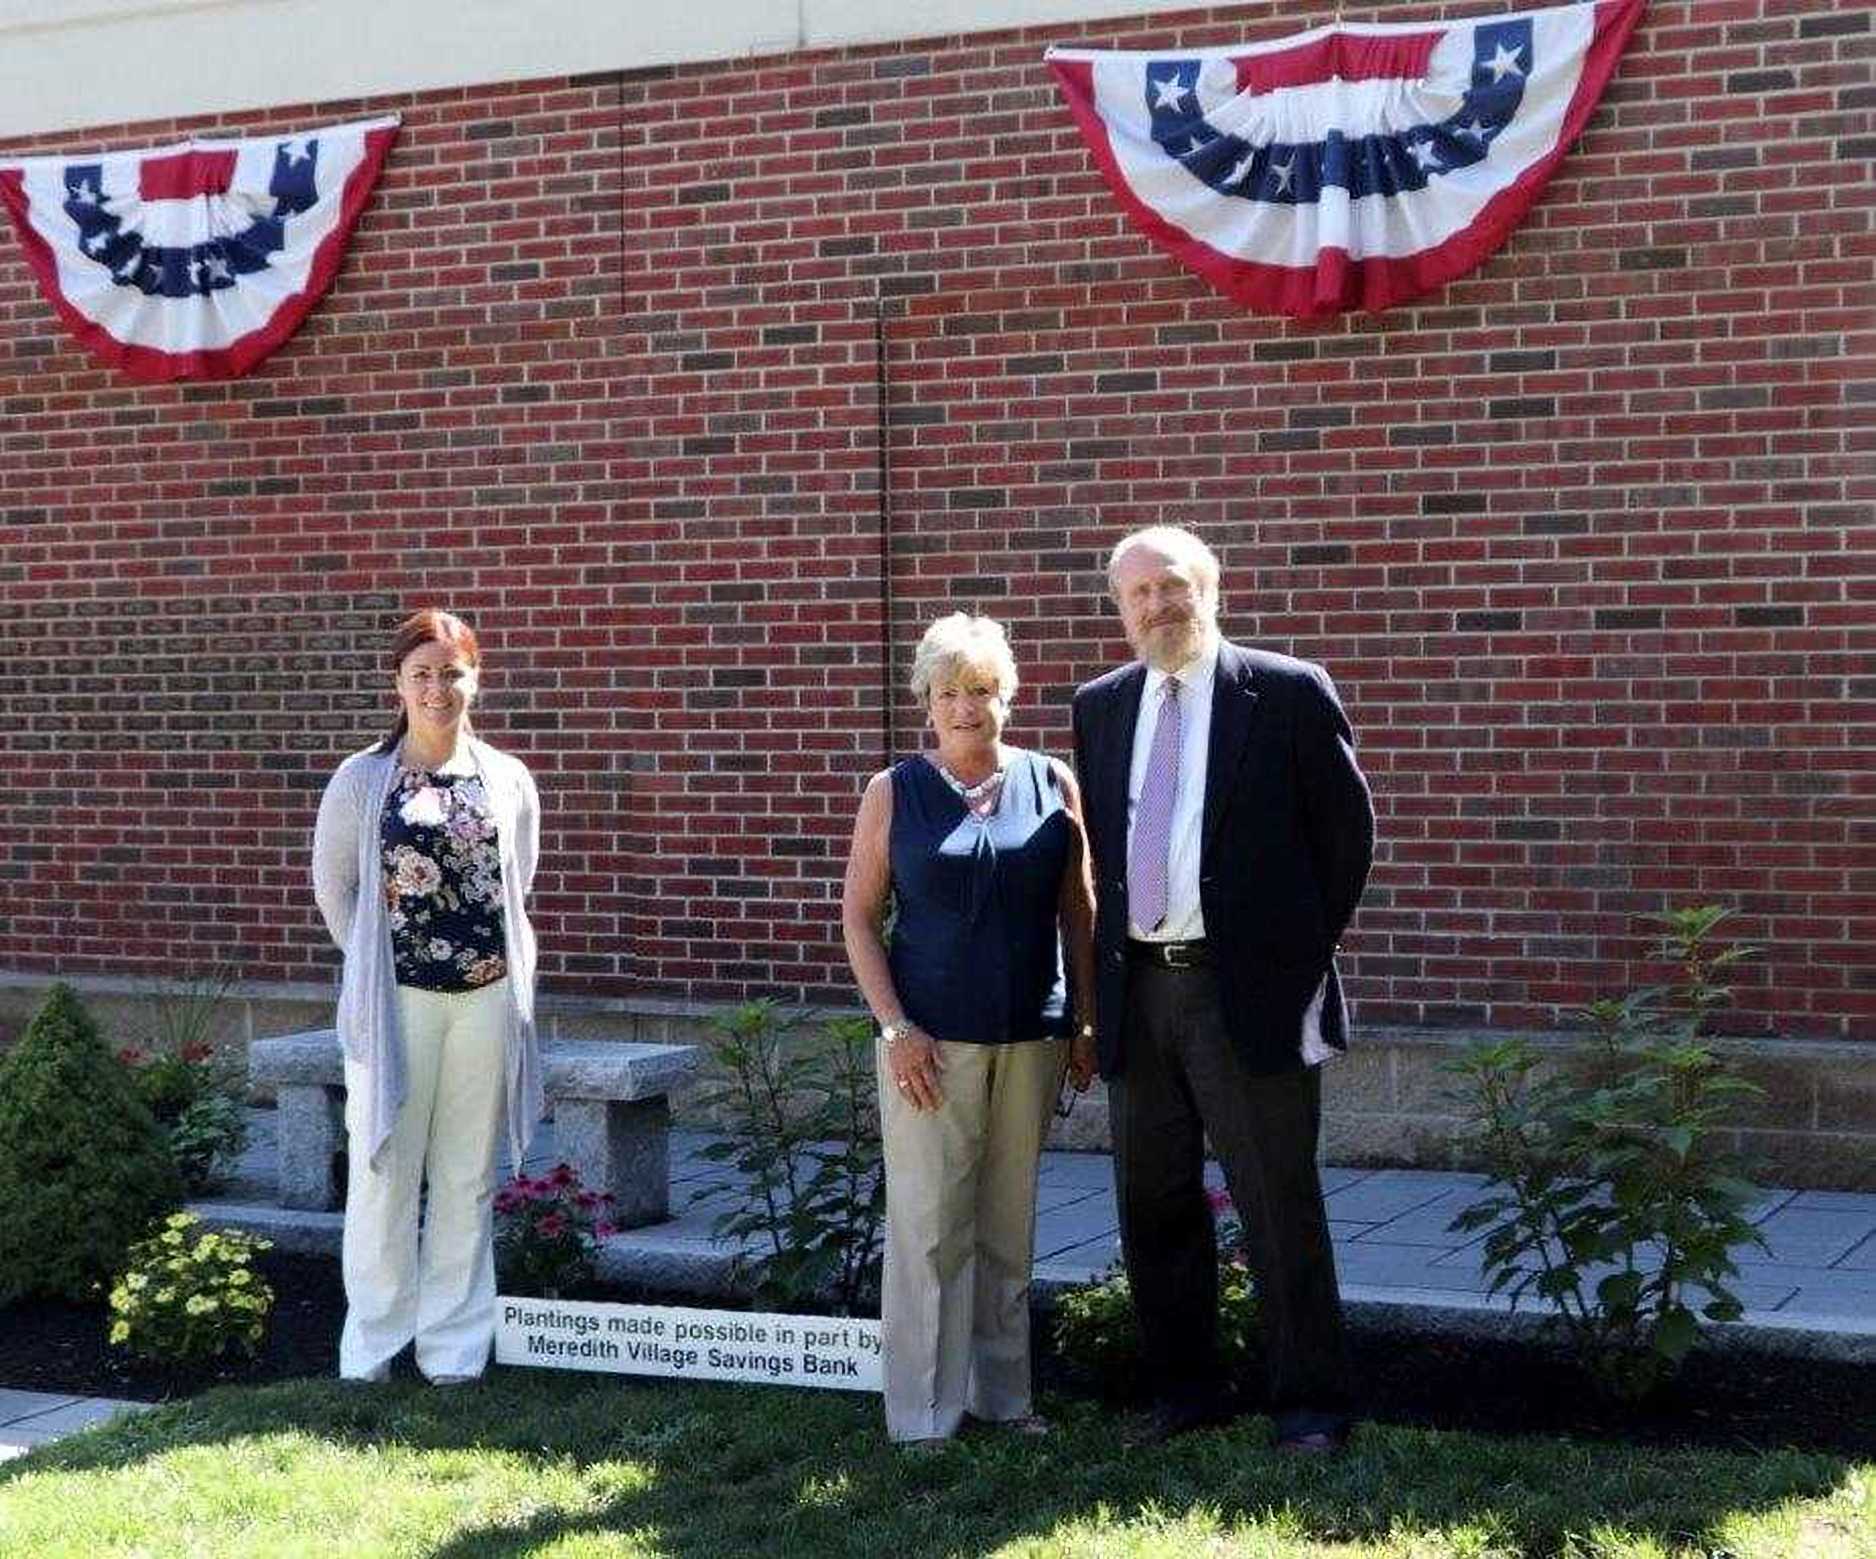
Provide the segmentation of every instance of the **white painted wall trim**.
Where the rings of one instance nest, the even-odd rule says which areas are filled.
[[[1050,41],[1073,42],[1079,22],[1193,8],[1154,0],[759,0],[386,0],[0,0],[0,139],[181,117],[615,70],[784,55],[790,52],[1030,27],[1051,28]],[[1297,29],[1325,18],[1298,12]]]

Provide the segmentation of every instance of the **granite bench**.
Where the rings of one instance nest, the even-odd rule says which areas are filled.
[[[543,1087],[555,1123],[560,1155],[591,1189],[613,1193],[614,1221],[622,1229],[657,1222],[669,1217],[669,1091],[693,1072],[700,1054],[696,1046],[590,1041],[554,1041],[543,1046]],[[345,1150],[343,1060],[335,1029],[321,1029],[257,1040],[249,1048],[250,1081],[273,1090],[278,1103],[279,1198],[285,1207],[328,1210],[341,1206],[343,1189],[338,1165]]]

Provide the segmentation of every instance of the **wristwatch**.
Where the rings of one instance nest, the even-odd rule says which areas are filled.
[[[1079,1026],[1078,1037],[1085,1040],[1096,1038],[1095,1024],[1084,1022]]]
[[[909,1022],[904,1020],[880,1024],[880,1036],[883,1041],[889,1044],[894,1043],[906,1033],[910,1026]]]

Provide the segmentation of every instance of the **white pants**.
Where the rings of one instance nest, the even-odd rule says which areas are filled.
[[[510,988],[502,979],[472,992],[442,994],[399,986],[396,997],[408,1074],[408,1094],[375,1168],[368,1160],[363,1141],[364,1068],[346,1062],[349,1177],[343,1240],[343,1276],[348,1308],[340,1345],[340,1376],[371,1379],[414,1337],[418,1367],[428,1376],[477,1376],[484,1370],[494,1338],[495,1300],[491,1200],[503,1099]],[[428,1185],[422,1238],[418,1229],[419,1188]]]
[[[998,1045],[938,1042],[944,1103],[934,1112],[917,1112],[892,1084],[883,1044],[877,1054],[887,1188],[887,1210],[882,1297],[884,1403],[888,1434],[896,1441],[949,1437],[967,1414],[988,1422],[1023,1417],[1031,1408],[1029,1310],[1039,1152],[1066,1061],[1064,1041],[1039,1041]]]

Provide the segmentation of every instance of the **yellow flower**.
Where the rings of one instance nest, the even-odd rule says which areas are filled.
[[[117,1321],[110,1329],[109,1339],[112,1344],[121,1344],[127,1341],[130,1335],[130,1328],[127,1322]]]

